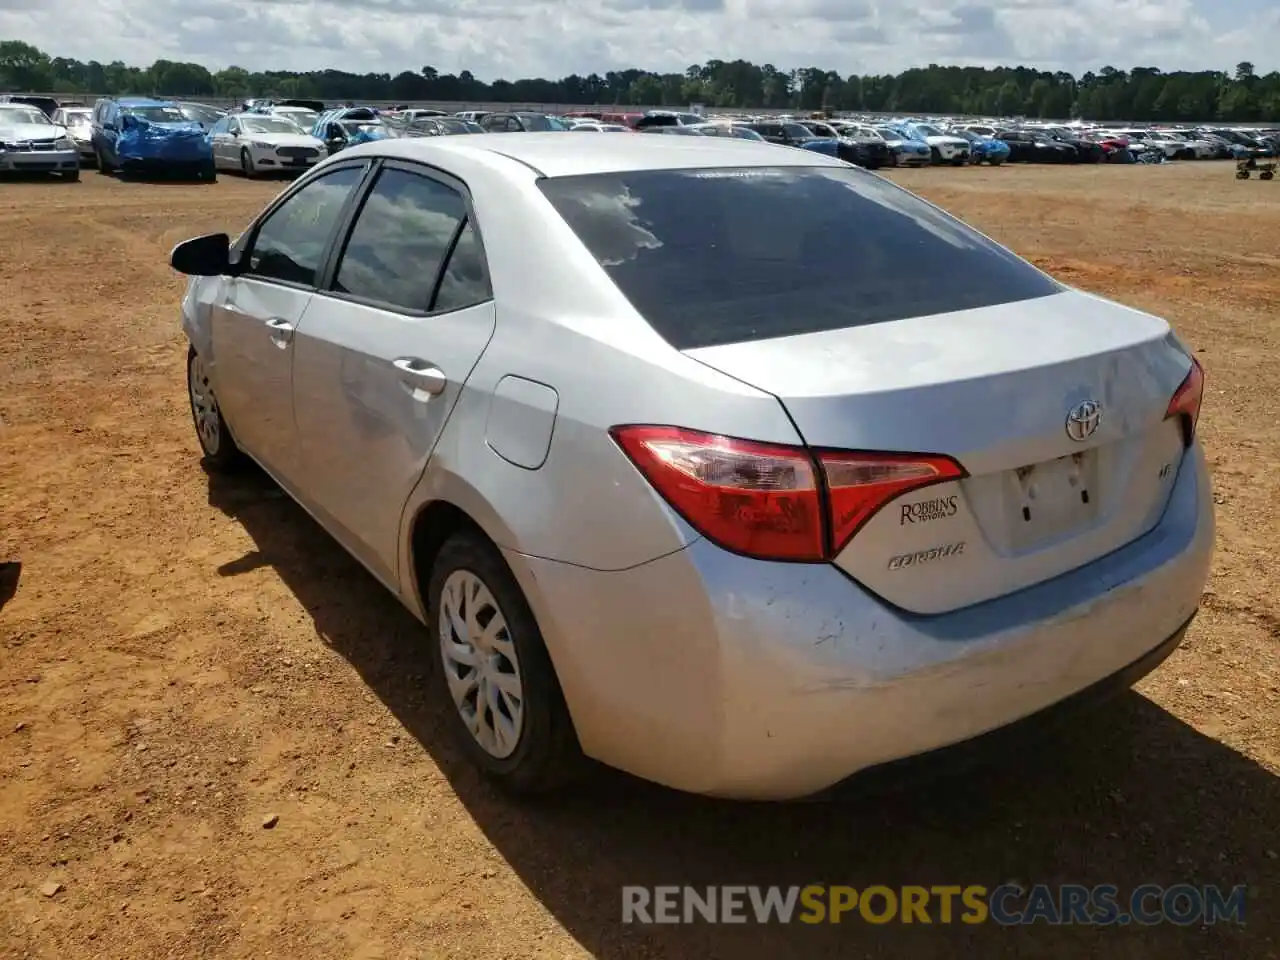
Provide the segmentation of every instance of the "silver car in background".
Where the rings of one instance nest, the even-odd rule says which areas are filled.
[[[53,113],[52,120],[54,124],[66,127],[69,136],[74,142],[79,153],[81,164],[93,165],[97,161],[92,142],[92,108],[75,106],[73,107],[61,107]]]
[[[71,137],[66,127],[54,124],[50,118],[37,107],[14,103],[0,103],[0,173],[48,173],[57,175],[66,182],[79,180],[80,153],[76,143]]]
[[[439,693],[470,758],[488,775],[517,792],[564,784],[584,755],[679,789],[736,798],[787,799],[816,793],[863,769],[970,739],[1065,701],[1136,681],[1172,651],[1197,610],[1214,543],[1211,484],[1197,434],[1203,371],[1161,319],[1066,287],[956,219],[878,176],[819,154],[712,137],[569,137],[505,134],[385,140],[330,157],[277,198],[235,243],[218,233],[176,246],[170,263],[191,278],[181,308],[192,415],[207,460],[226,469],[251,456],[431,630]]]

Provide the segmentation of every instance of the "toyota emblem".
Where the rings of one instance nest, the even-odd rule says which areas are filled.
[[[1066,432],[1071,439],[1081,443],[1095,433],[1101,421],[1102,409],[1100,402],[1093,400],[1086,400],[1073,407],[1068,414],[1066,420]]]

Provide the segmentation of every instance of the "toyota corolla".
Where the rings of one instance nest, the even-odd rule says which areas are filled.
[[[958,220],[876,175],[819,154],[721,138],[561,137],[533,133],[387,140],[349,149],[323,162],[273,201],[234,243],[219,233],[178,245],[170,263],[191,278],[181,307],[192,415],[205,458],[224,469],[252,457],[428,627],[440,696],[469,756],[487,775],[519,792],[563,785],[585,755],[678,789],[730,797],[784,799],[816,793],[863,769],[968,740],[1101,688],[1130,685],[1172,651],[1197,609],[1214,541],[1210,482],[1197,434],[1204,374],[1163,319],[1068,288]]]

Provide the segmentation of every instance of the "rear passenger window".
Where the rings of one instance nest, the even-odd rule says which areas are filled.
[[[460,309],[487,301],[492,298],[491,286],[482,247],[469,219],[463,227],[444,271],[432,310],[437,311],[448,311]]]
[[[447,185],[425,176],[393,168],[381,172],[358,216],[338,266],[333,287],[334,291],[412,311],[426,311],[430,306],[433,290],[458,228],[467,214],[462,194]]]

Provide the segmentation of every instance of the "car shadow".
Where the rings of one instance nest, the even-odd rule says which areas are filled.
[[[320,638],[344,657],[439,766],[480,828],[554,918],[593,956],[764,959],[788,957],[1004,957],[1274,957],[1279,931],[1265,898],[1280,882],[1280,779],[1250,759],[1192,728],[1137,693],[1128,693],[1019,754],[988,758],[991,764],[920,786],[810,804],[738,804],[687,796],[602,770],[570,796],[517,806],[477,777],[447,735],[442,704],[424,699],[420,679],[432,670],[423,627],[266,476],[255,469],[231,476],[210,474],[209,502],[242,525],[257,548],[219,571],[227,576],[265,565],[273,568],[310,614]],[[1249,886],[1244,925],[1070,926],[1013,928],[959,923],[872,924],[852,912],[839,924],[622,924],[622,887],[629,885],[872,885],[1114,884],[1125,893],[1144,883]]]
[[[22,561],[5,561],[0,563],[0,611],[16,595],[22,571]]]
[[[161,170],[141,172],[135,171],[128,172],[117,170],[104,173],[94,167],[94,172],[101,176],[111,177],[122,183],[130,183],[143,184],[150,186],[187,186],[208,184],[216,181],[205,180],[195,173]]]

